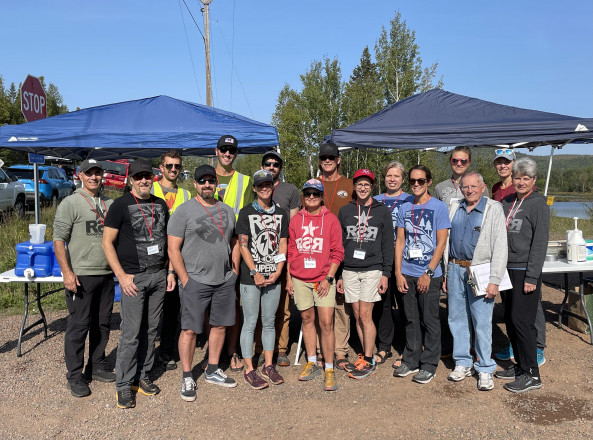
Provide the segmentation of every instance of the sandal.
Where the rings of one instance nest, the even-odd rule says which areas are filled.
[[[335,364],[336,368],[343,370],[346,370],[344,366],[349,363],[347,358],[343,358],[335,361]]]
[[[375,354],[375,364],[379,365],[384,363],[386,359],[388,359],[392,357],[392,353],[391,351],[381,350]],[[381,355],[380,353],[384,351],[385,355]],[[376,360],[376,358],[379,358],[379,361]]]
[[[399,356],[394,362],[392,366],[394,369],[399,367],[401,366],[403,361],[403,357]]]
[[[233,353],[231,357],[230,366],[230,370],[234,372],[238,372],[243,370],[245,368],[244,367],[237,353]],[[236,366],[239,365],[240,363],[240,366]]]
[[[316,360],[317,358],[317,366],[323,368],[324,366],[324,360],[322,355],[320,354],[318,354]]]

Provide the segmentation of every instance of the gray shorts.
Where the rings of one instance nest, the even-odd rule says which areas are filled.
[[[210,304],[209,323],[213,326],[234,326],[236,318],[236,303],[237,299],[235,289],[235,284],[238,276],[233,273],[230,279],[221,285],[212,286],[200,283],[190,278],[185,286],[179,286],[179,290],[181,306],[181,328],[184,330],[191,330],[198,334],[203,333],[204,329],[204,324],[205,312]]]

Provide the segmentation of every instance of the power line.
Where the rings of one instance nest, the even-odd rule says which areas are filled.
[[[188,47],[188,50],[192,66],[194,77],[199,98],[199,102],[202,102],[201,94],[198,82],[194,63],[188,36],[187,31],[183,17],[183,14],[180,1],[178,1],[181,16],[185,34]]]
[[[202,32],[188,6],[185,0],[183,0],[184,3],[192,19],[193,20],[196,27],[200,33],[203,39],[205,40],[204,34]]]

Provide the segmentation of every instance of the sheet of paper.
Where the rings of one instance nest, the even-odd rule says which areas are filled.
[[[482,263],[484,264],[474,265],[470,266],[470,271],[474,282],[476,286],[476,296],[482,296],[486,295],[486,289],[490,281],[490,269],[491,271],[490,263]],[[505,269],[504,275],[499,286],[499,291],[507,290],[512,289],[512,284],[507,270]]]

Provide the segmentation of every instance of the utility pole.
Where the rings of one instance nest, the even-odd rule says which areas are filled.
[[[212,95],[211,78],[210,55],[210,34],[209,11],[209,6],[212,0],[200,0],[204,7],[202,10],[204,14],[205,53],[206,82],[206,97],[208,106],[212,106]]]

